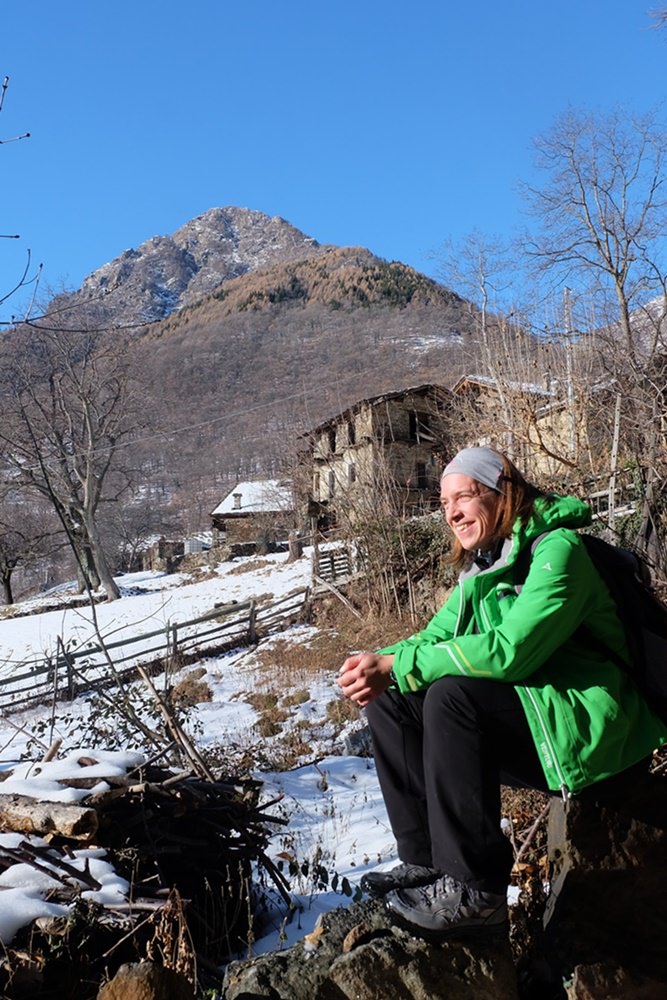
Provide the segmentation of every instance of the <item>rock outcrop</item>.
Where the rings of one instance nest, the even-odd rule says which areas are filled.
[[[539,920],[521,904],[512,910],[510,938],[482,938],[475,935],[434,945],[391,924],[381,902],[364,902],[324,914],[315,931],[288,950],[228,965],[223,986],[224,1000],[456,1000],[666,1000],[667,992],[667,784],[663,778],[646,776],[625,798],[614,803],[579,799],[551,802],[548,850],[552,887]]]
[[[287,951],[231,964],[227,969],[223,987],[224,1000],[383,1000],[518,1000],[517,981],[508,939],[432,944],[390,924],[381,902],[365,902],[324,914],[313,932]]]
[[[135,248],[131,248],[87,277],[78,291],[55,300],[58,309],[87,304],[94,306],[97,316],[109,314],[117,325],[153,322],[164,318],[174,311],[201,299],[223,282],[267,265],[305,258],[323,251],[318,243],[278,216],[270,217],[261,212],[238,207],[213,208],[187,223],[169,236],[154,236]]]
[[[648,776],[620,803],[572,801],[552,803],[549,821],[549,857],[551,869],[551,889],[545,912],[545,953],[560,973],[568,1000],[664,1000],[667,996],[667,795],[665,778]]]
[[[194,991],[186,978],[173,970],[161,967],[149,962],[123,964],[110,982],[101,987],[98,993],[98,1000],[195,1000]]]

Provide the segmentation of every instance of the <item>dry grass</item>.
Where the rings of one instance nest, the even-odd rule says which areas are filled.
[[[360,620],[335,599],[333,607],[326,601],[317,603],[316,614],[319,630],[318,635],[298,644],[279,637],[257,651],[257,659],[263,672],[278,671],[282,684],[286,687],[305,686],[311,677],[326,673],[336,673],[350,652],[361,649],[376,649],[409,635],[414,631],[414,624],[408,621],[372,616]]]
[[[247,693],[244,699],[259,715],[255,727],[262,737],[276,736],[281,733],[283,724],[289,717],[289,712],[279,705],[279,694],[272,690],[271,691]]]
[[[212,580],[219,579],[219,575],[216,571],[202,567],[197,567],[189,572],[189,578],[187,578],[182,581],[181,586],[186,586],[193,583],[193,582],[198,584]]]
[[[146,952],[147,959],[181,974],[194,986],[197,978],[196,972],[197,960],[187,922],[186,907],[177,888],[173,887],[164,907],[155,916],[151,923],[154,930],[152,939],[147,943]]]
[[[278,706],[279,696],[275,691],[266,691],[264,692],[253,692],[245,694],[244,701],[259,713],[273,710]]]
[[[213,695],[210,686],[203,678],[205,670],[199,669],[191,672],[174,686],[171,696],[173,702],[181,708],[186,708],[213,700]]]
[[[317,603],[317,618],[326,618],[326,625],[320,620],[318,633],[298,643],[281,636],[262,643],[254,654],[259,668],[254,675],[255,690],[239,696],[257,712],[258,717],[254,727],[262,738],[275,737],[261,747],[262,765],[277,769],[297,766],[312,754],[312,738],[321,726],[343,730],[351,723],[359,723],[359,709],[341,696],[323,704],[320,719],[293,724],[291,716],[294,709],[310,700],[312,682],[323,676],[335,677],[345,659],[351,651],[363,648],[374,649],[409,634],[413,624],[393,618],[383,620],[374,615],[361,620],[335,599],[333,605]]]
[[[503,787],[501,793],[501,805],[502,815],[510,821],[510,834],[516,855],[517,850],[522,849],[521,862],[513,868],[513,881],[530,895],[535,885],[544,883],[548,877],[547,846],[547,816],[543,814],[552,797],[546,793],[531,789]],[[529,836],[528,842],[522,847]]]
[[[305,688],[302,688],[289,693],[282,698],[282,705],[285,707],[291,707],[303,704],[310,700],[310,694],[309,690]]]
[[[315,609],[316,622],[321,628],[330,630],[336,634],[337,653],[342,656],[340,663],[351,650],[382,648],[406,637],[423,627],[429,618],[415,621],[408,616],[387,615],[383,616],[366,610],[360,619],[348,610],[340,601],[333,597],[319,601]]]
[[[341,646],[335,632],[329,632],[302,643],[294,643],[282,638],[278,638],[257,650],[256,656],[262,673],[279,676],[282,688],[305,688],[314,676],[337,670],[342,662]]]
[[[300,766],[313,758],[313,731],[317,730],[318,724],[303,720],[283,728],[278,727],[278,732],[269,732],[276,720],[267,715],[266,721],[262,725],[268,732],[262,733],[258,724],[259,740],[253,745],[247,741],[237,744],[218,744],[205,748],[204,755],[207,763],[214,771],[218,771],[228,777],[231,774],[246,775],[250,771],[288,771]]]
[[[338,732],[360,722],[359,708],[341,696],[323,702],[316,718],[298,721],[294,719],[295,710],[309,701],[314,682],[327,677],[333,681],[346,657],[354,650],[377,648],[410,634],[414,629],[414,622],[368,615],[363,619],[358,618],[334,597],[331,601],[318,601],[316,608],[318,631],[297,642],[280,635],[262,642],[254,652],[257,668],[252,675],[252,689],[238,696],[258,713],[253,729],[259,736],[259,742],[237,761],[250,760],[254,768],[273,770],[292,769],[312,757],[314,744],[322,737],[330,742],[332,729]]]
[[[345,724],[358,720],[360,716],[360,711],[356,704],[343,696],[326,704],[326,716],[328,721],[336,725],[344,726]]]

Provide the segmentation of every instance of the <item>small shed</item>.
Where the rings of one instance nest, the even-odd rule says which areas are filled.
[[[228,542],[250,541],[262,536],[270,536],[270,540],[286,539],[290,530],[295,526],[295,507],[291,483],[280,479],[238,482],[211,513],[213,532],[219,542],[223,538]]]

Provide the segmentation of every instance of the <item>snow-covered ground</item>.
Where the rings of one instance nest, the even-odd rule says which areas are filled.
[[[308,754],[302,765],[290,771],[259,772],[267,799],[282,793],[281,810],[290,817],[287,827],[278,827],[269,852],[277,862],[292,857],[309,873],[296,877],[292,887],[298,907],[291,916],[277,906],[260,931],[264,934],[253,946],[254,953],[287,946],[312,929],[320,912],[348,902],[365,870],[395,861],[395,847],[371,759],[345,755],[342,729],[330,722],[326,705],[340,697],[335,670],[322,671],[314,662],[311,670],[292,679],[302,693],[281,728],[309,723]],[[289,565],[285,554],[221,563],[210,576],[198,583],[183,575],[135,574],[119,577],[122,599],[96,607],[97,627],[108,642],[199,615],[219,604],[272,594],[276,599],[310,583],[310,562],[308,549],[302,559]],[[0,716],[0,771],[8,775],[1,792],[27,794],[42,800],[77,801],[91,791],[64,787],[57,781],[81,770],[78,763],[83,754],[99,760],[100,789],[105,787],[103,779],[136,761],[136,746],[106,746],[95,740],[89,699],[81,697],[72,702]],[[191,734],[201,748],[252,747],[260,760],[277,737],[262,737],[257,729],[259,714],[244,697],[267,683],[258,655],[260,650],[238,649],[184,668],[183,675],[199,666],[213,699],[196,706],[187,717]],[[89,609],[68,607],[65,593],[61,610],[39,613],[39,600],[31,602],[32,615],[0,619],[0,673],[55,648],[56,640],[81,643],[93,641],[96,634]],[[8,945],[18,929],[39,916],[60,915],[66,908],[45,900],[50,883],[48,876],[27,865],[13,864],[0,875],[0,939]],[[123,896],[127,889],[105,860],[102,851],[76,850],[75,867],[87,864],[103,887],[100,893],[84,892],[84,896],[108,902]],[[312,627],[295,627],[280,634],[279,642],[308,647],[316,632]],[[45,749],[57,738],[63,741],[57,761],[38,763]],[[0,850],[15,847],[22,836],[6,833],[0,836]],[[348,730],[363,726],[362,718],[347,724]],[[37,838],[26,838],[38,846],[47,846]],[[320,866],[320,878],[314,874],[314,861]],[[289,682],[279,679],[288,695]],[[42,598],[53,604],[53,593]]]
[[[254,559],[241,559],[219,564],[211,578],[194,583],[184,574],[159,574],[147,572],[122,575],[116,579],[124,599],[96,605],[95,610],[99,630],[107,642],[144,634],[148,631],[164,627],[170,622],[191,620],[213,609],[217,605],[258,597],[269,592],[278,598],[310,583],[310,561],[307,555],[289,565],[285,553]],[[57,610],[21,617],[3,618],[11,609],[0,609],[0,671],[4,671],[9,663],[21,662],[54,652],[58,636],[80,646],[97,640],[90,608],[67,605],[68,592],[64,589],[60,595],[64,605]],[[16,611],[38,610],[41,605],[54,602],[52,593],[17,606]],[[247,573],[239,573],[243,565],[266,563]]]

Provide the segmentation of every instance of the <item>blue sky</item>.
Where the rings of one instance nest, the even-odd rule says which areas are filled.
[[[44,282],[53,288],[78,287],[85,276],[126,249],[158,234],[168,234],[211,206],[238,205],[281,216],[322,243],[365,246],[379,255],[436,274],[438,247],[477,228],[491,234],[508,234],[521,223],[517,183],[532,176],[532,139],[570,106],[650,112],[664,99],[667,31],[651,30],[650,12],[660,0],[460,1],[339,0],[328,4],[302,0],[189,0],[117,0],[113,3],[78,0],[4,0],[0,28],[0,75],[11,78],[0,118],[0,140],[29,130],[31,139],[0,145],[0,233],[21,233],[21,241],[0,240],[0,295],[20,273],[27,247],[44,267]],[[0,319],[17,310],[15,298],[0,308]]]

